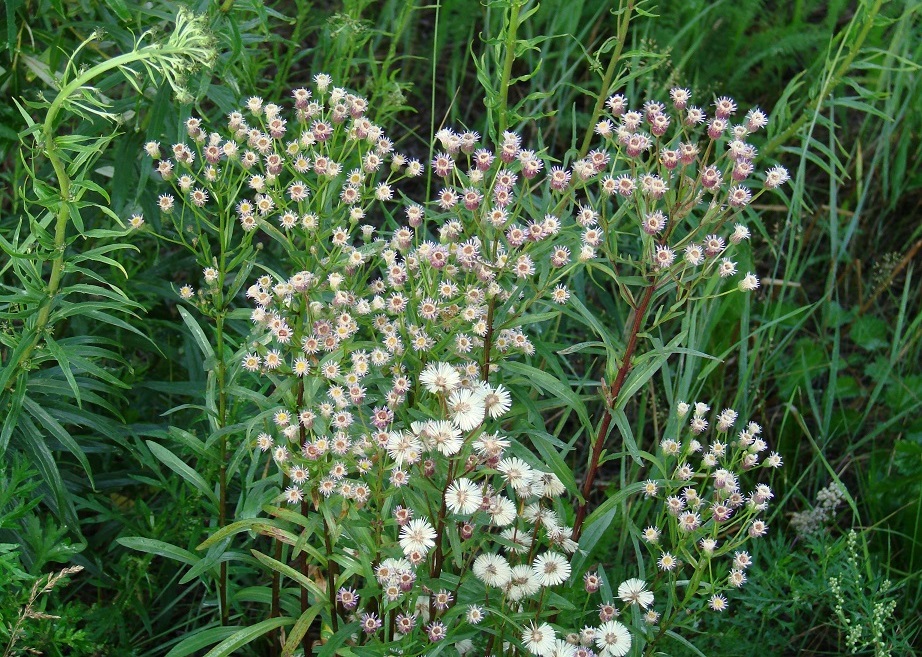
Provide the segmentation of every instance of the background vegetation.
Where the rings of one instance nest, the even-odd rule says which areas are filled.
[[[141,155],[145,141],[177,138],[190,113],[217,119],[253,93],[280,102],[318,71],[370,98],[371,119],[390,127],[401,151],[427,161],[433,132],[446,124],[490,133],[492,120],[483,103],[499,76],[486,57],[502,28],[503,2],[385,0],[200,2],[187,4],[205,17],[217,42],[218,61],[187,79],[192,105],[175,103],[168,85],[132,84],[114,70],[94,81],[115,120],[73,110],[56,131],[73,137],[71,159],[91,183],[79,192],[84,235],[69,234],[51,337],[26,350],[24,337],[40,316],[48,273],[62,251],[36,208],[48,207],[51,163],[34,141],[42,99],[52,100],[71,54],[99,27],[105,34],[81,48],[75,64],[86,69],[132,50],[137,35],[149,29],[168,29],[181,3],[72,0],[12,0],[0,22],[0,246],[0,419],[0,647],[21,631],[12,655],[29,646],[53,655],[162,655],[190,630],[218,624],[214,587],[185,576],[149,539],[193,551],[212,531],[201,514],[202,494],[150,449],[161,442],[213,482],[215,468],[196,448],[209,431],[201,409],[206,377],[197,338],[177,309],[176,288],[199,275],[187,253],[151,239],[127,241],[114,218],[154,217],[158,190]],[[918,282],[922,233],[922,113],[922,6],[912,1],[801,0],[789,3],[664,0],[630,4],[636,12],[614,69],[628,98],[664,97],[674,85],[693,87],[700,98],[729,93],[743,106],[760,105],[773,117],[759,152],[791,170],[794,184],[787,200],[753,208],[752,267],[768,279],[749,301],[733,295],[690,307],[696,349],[719,358],[701,361],[689,356],[670,361],[627,411],[639,442],[655,442],[657,422],[669,411],[661,378],[688,376],[685,389],[716,406],[734,406],[762,424],[786,461],[770,537],[755,553],[756,571],[738,604],[692,641],[703,653],[717,655],[878,653],[909,654],[918,643],[922,616],[922,296]],[[509,105],[517,109],[512,125],[535,144],[578,149],[610,63],[622,14],[606,0],[545,0],[523,25]],[[588,285],[587,297],[618,333],[626,317],[608,291]],[[568,372],[575,390],[599,379],[601,364],[585,358]],[[583,339],[578,326],[561,325],[546,340],[560,348]],[[616,563],[634,548],[615,535],[598,561]],[[599,500],[627,474],[603,471]],[[82,572],[49,587],[51,573],[82,565]],[[233,573],[241,587],[257,574],[241,568]],[[584,456],[570,452],[578,480]]]

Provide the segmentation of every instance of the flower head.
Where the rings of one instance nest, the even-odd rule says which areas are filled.
[[[646,589],[646,584],[642,579],[632,578],[621,583],[618,588],[618,595],[621,600],[627,604],[640,605],[643,609],[647,609],[654,601],[654,594]]]

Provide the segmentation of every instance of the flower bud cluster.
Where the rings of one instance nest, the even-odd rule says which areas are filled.
[[[705,576],[700,585],[711,609],[722,612],[728,604],[724,593],[741,586],[747,581],[746,571],[752,561],[749,553],[742,549],[748,540],[760,538],[768,532],[768,526],[762,517],[774,495],[769,484],[756,482],[747,490],[742,482],[759,472],[782,467],[782,458],[775,452],[768,453],[768,446],[757,423],[749,422],[733,437],[731,433],[738,420],[738,413],[728,407],[712,418],[715,434],[709,442],[704,438],[710,426],[710,406],[702,402],[690,403],[678,402],[675,417],[686,429],[678,428],[674,436],[661,439],[658,450],[665,470],[662,479],[650,479],[644,482],[643,495],[661,502],[655,523],[643,529],[642,537],[649,546],[660,571],[668,573],[670,580],[679,577],[687,566]],[[727,561],[726,571],[721,573],[719,563]]]

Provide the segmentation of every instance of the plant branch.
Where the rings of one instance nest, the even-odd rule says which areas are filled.
[[[577,510],[576,518],[573,527],[573,540],[578,541],[588,508],[588,501],[599,466],[602,451],[613,416],[612,410],[623,387],[632,366],[631,362],[649,305],[656,287],[656,282],[652,280],[647,287],[634,315],[634,319],[624,357],[614,382],[604,400],[606,411],[598,430],[582,492],[583,500]]]

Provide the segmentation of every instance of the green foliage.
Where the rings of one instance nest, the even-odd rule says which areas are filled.
[[[235,365],[251,337],[247,313],[176,307],[175,294],[223,251],[215,241],[207,252],[145,238],[124,228],[130,216],[143,213],[150,231],[167,234],[155,209],[160,189],[136,155],[147,140],[178,137],[190,113],[215,121],[252,95],[282,103],[320,71],[368,98],[375,122],[399,128],[401,150],[430,160],[430,135],[443,125],[462,125],[489,135],[511,128],[569,162],[586,149],[603,101],[616,91],[641,101],[663,97],[673,85],[692,87],[702,107],[727,90],[745,104],[759,103],[774,119],[758,149],[796,173],[788,195],[764,201],[748,216],[754,242],[739,264],[764,276],[759,296],[695,299],[681,310],[657,295],[655,320],[612,422],[598,481],[587,496],[590,512],[580,569],[598,561],[604,574],[631,564],[651,576],[637,538],[655,510],[635,502],[643,455],[654,452],[678,400],[705,399],[758,419],[790,467],[772,484],[783,510],[769,519],[773,537],[754,553],[757,569],[724,616],[704,619],[691,643],[708,654],[735,654],[758,633],[760,650],[846,651],[847,618],[873,619],[877,602],[900,601],[884,635],[894,654],[909,654],[919,629],[908,613],[922,596],[922,412],[922,304],[917,293],[922,230],[915,219],[922,184],[920,7],[915,2],[799,2],[767,8],[765,3],[572,0],[425,3],[401,0],[312,3],[306,0],[194,2],[217,55],[210,68],[172,79],[194,103],[177,104],[161,70],[104,68],[141,44],[163,41],[182,2],[14,0],[0,18],[0,136],[0,462],[9,464],[0,496],[0,606],[4,622],[20,613],[35,583],[69,563],[85,566],[69,587],[38,597],[42,609],[63,619],[29,622],[27,645],[76,654],[196,654],[216,647],[269,655],[271,624],[289,623],[289,637],[311,624],[293,590],[282,592],[283,619],[259,626],[272,597],[264,559],[288,560],[291,545],[276,559],[263,507],[279,489],[249,452],[249,442],[272,422],[264,410],[292,393],[267,385],[244,394]],[[537,357],[509,373],[534,384],[516,420],[536,426],[531,447],[573,490],[584,484],[593,426],[606,408],[600,401],[619,368],[632,321],[632,285],[598,262],[572,283],[580,292],[558,320],[525,317],[538,345]],[[876,528],[862,534],[856,563],[839,532],[798,540],[788,525],[788,512],[809,510],[831,480],[849,490],[850,525]],[[282,241],[267,239],[235,253],[238,293],[264,266],[277,274],[290,256]],[[196,548],[219,530],[222,489],[233,536]],[[830,575],[846,581],[842,616],[828,587]],[[325,644],[329,654],[355,629],[346,625]],[[415,199],[437,182],[426,180],[406,190]],[[697,654],[677,639],[667,647],[675,654]],[[230,610],[229,625],[221,628],[219,606]],[[618,254],[629,260],[639,254],[624,244]],[[230,602],[219,605],[225,579]],[[61,91],[78,79],[80,92]]]

